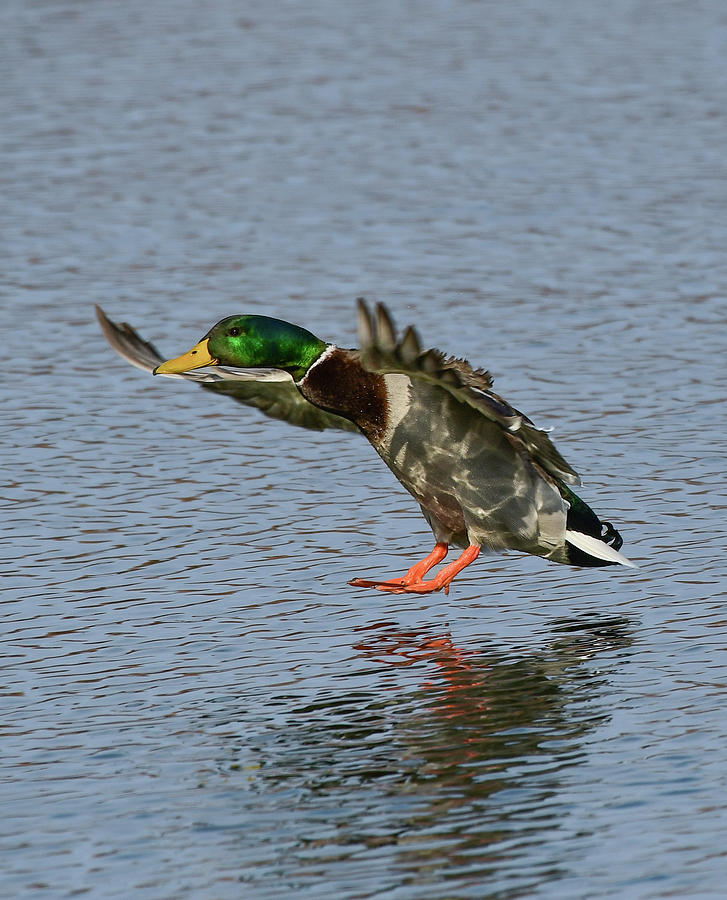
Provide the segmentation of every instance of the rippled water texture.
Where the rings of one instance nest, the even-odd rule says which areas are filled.
[[[727,16],[723,2],[369,2],[83,2],[7,0],[0,5],[3,397],[2,640],[0,893],[3,897],[296,898],[635,898],[724,896],[727,792],[725,487]],[[279,315],[344,345],[354,344],[354,297],[386,300],[400,325],[416,322],[424,340],[492,369],[498,391],[554,433],[561,452],[584,475],[583,497],[621,529],[637,570],[575,570],[512,554],[479,559],[444,595],[388,597],[346,586],[351,576],[398,574],[431,548],[431,536],[416,507],[361,438],[299,431],[182,383],[150,378],[112,355],[92,316],[93,303],[134,324],[170,356],[184,351],[221,316],[241,310]]]

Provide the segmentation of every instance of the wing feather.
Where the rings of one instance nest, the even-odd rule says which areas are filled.
[[[546,432],[536,427],[529,418],[513,407],[491,389],[492,378],[489,372],[480,368],[475,369],[466,360],[444,355],[441,351],[435,349],[421,350],[421,342],[415,328],[409,327],[398,342],[391,317],[383,304],[378,304],[374,314],[370,311],[365,301],[359,297],[358,306],[359,335],[362,362],[368,370],[384,373],[400,373],[438,385],[461,403],[465,403],[487,418],[495,422],[507,432],[513,442],[529,453],[535,461],[554,477],[571,484],[579,484],[578,475],[559,453]]]

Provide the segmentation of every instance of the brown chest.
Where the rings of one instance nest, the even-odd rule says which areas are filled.
[[[383,438],[387,427],[388,408],[386,384],[382,375],[368,371],[361,365],[358,351],[330,348],[319,361],[314,364],[299,384],[300,391],[308,401],[321,408],[335,413],[356,423],[373,444],[379,444]]]

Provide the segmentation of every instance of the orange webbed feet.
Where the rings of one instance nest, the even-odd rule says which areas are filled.
[[[372,588],[384,591],[395,592],[404,592],[409,584],[420,582],[424,575],[447,555],[448,545],[444,543],[437,543],[435,547],[427,557],[414,565],[402,577],[388,580],[372,580],[356,578],[348,583],[353,586]]]
[[[354,579],[348,584],[359,587],[370,587],[379,590],[394,593],[428,593],[444,590],[448,595],[451,582],[459,573],[476,559],[480,552],[480,547],[472,545],[465,550],[458,559],[449,564],[431,580],[423,580],[424,576],[438,563],[442,561],[448,552],[448,544],[438,543],[429,555],[410,569],[402,578],[382,581],[361,579]]]

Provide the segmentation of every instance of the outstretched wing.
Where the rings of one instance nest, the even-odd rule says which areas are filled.
[[[419,337],[413,327],[408,327],[402,337],[398,339],[390,316],[384,304],[377,304],[376,309],[371,312],[363,299],[358,300],[358,317],[361,357],[364,366],[372,371],[387,373],[403,373],[413,379],[421,379],[438,386],[459,402],[468,405],[485,417],[496,423],[544,469],[556,478],[571,484],[579,483],[578,475],[555,448],[547,433],[535,427],[529,418],[513,407],[491,390],[492,378],[487,371],[473,368],[466,360],[449,357],[434,349],[422,350]]]
[[[346,419],[324,411],[305,400],[295,386],[292,377],[286,373],[275,369],[236,369],[218,366],[210,366],[179,375],[164,376],[196,382],[205,388],[231,397],[241,403],[257,408],[269,417],[286,421],[293,425],[315,430],[323,430],[329,428],[359,432],[358,428]],[[100,307],[96,305],[96,313],[103,332],[113,349],[130,364],[150,373],[164,360],[153,344],[143,339],[129,323],[116,323],[108,318]]]

